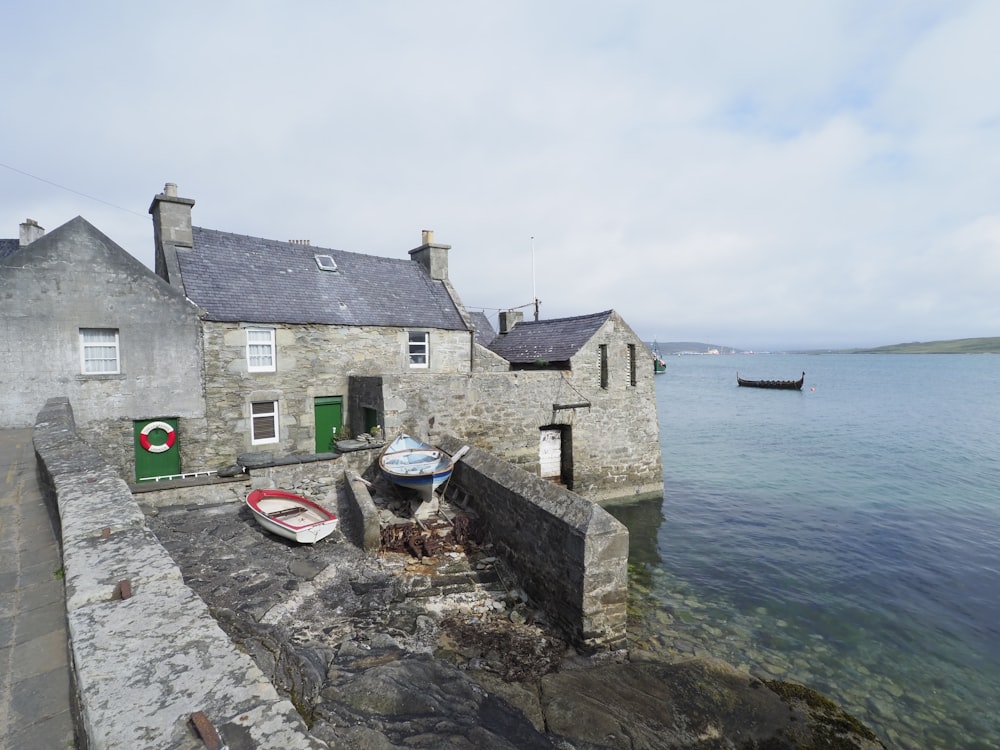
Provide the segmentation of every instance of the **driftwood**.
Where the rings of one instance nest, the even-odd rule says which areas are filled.
[[[473,519],[466,514],[457,514],[453,521],[433,519],[418,522],[395,524],[381,527],[381,544],[383,550],[408,554],[419,559],[425,557],[436,557],[446,551],[463,551],[470,545],[481,543],[481,536]]]

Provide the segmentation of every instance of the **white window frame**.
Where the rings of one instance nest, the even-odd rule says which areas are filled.
[[[412,369],[425,369],[429,368],[429,332],[412,331],[408,333],[408,355],[409,367]]]
[[[257,445],[279,442],[278,401],[259,401],[250,403],[251,445]],[[258,420],[266,420],[270,419],[271,430],[262,430],[266,435],[258,438]],[[273,436],[267,435],[268,432],[273,432]],[[262,428],[266,423],[262,422]]]
[[[79,330],[80,340],[80,354],[81,374],[86,375],[116,375],[121,373],[120,354],[120,339],[118,329],[83,328]],[[89,369],[99,363],[109,363],[113,361],[113,369],[107,369],[107,365],[100,365],[101,369]]]
[[[248,372],[276,372],[276,357],[275,328],[247,327],[246,332],[246,355]],[[255,334],[264,334],[255,340]]]

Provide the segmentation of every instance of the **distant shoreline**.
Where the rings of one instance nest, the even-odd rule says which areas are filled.
[[[763,353],[832,354],[1000,354],[1000,337],[983,337],[923,342],[912,342],[869,348],[824,349],[798,350],[778,352],[755,352]],[[658,350],[661,355],[686,354],[737,354],[754,352],[729,346],[696,342],[663,342],[649,345]]]

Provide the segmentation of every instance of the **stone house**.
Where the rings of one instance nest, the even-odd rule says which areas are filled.
[[[275,241],[192,226],[194,200],[180,197],[169,183],[151,203],[155,249],[155,274],[80,217],[47,235],[33,223],[23,225],[21,240],[0,240],[0,337],[13,363],[4,374],[3,426],[29,425],[48,397],[68,396],[82,434],[130,479],[210,471],[249,453],[271,454],[277,460],[332,451],[335,441],[379,427],[387,437],[404,431],[431,442],[448,433],[594,500],[662,493],[662,466],[653,382],[640,340],[615,311],[556,320],[525,322],[519,312],[502,313],[497,333],[482,313],[467,311],[448,278],[448,245],[437,243],[428,230],[406,260],[317,247],[305,241]]]
[[[392,375],[351,379],[352,403],[383,415],[385,425],[406,424],[431,435],[435,431],[456,435],[530,472],[559,483],[594,501],[662,495],[662,458],[653,377],[642,342],[615,310],[600,313],[569,318],[524,322],[519,313],[501,314],[500,330],[475,361],[490,364],[466,376],[440,375],[433,388],[422,388],[415,380]]]
[[[274,241],[192,226],[193,200],[177,197],[175,186],[170,185],[152,200],[157,274],[201,309],[204,374],[205,420],[183,436],[196,444],[204,465],[214,466],[233,461],[241,454],[257,452],[280,456],[332,452],[336,441],[383,424],[380,415],[370,410],[348,415],[349,376],[392,373],[415,379],[427,387],[438,374],[470,374],[474,352],[474,331],[462,304],[447,278],[447,246],[435,243],[431,232],[425,232],[422,245],[410,252],[411,259],[395,259],[316,247],[308,243]]]
[[[0,381],[0,427],[31,426],[49,397],[66,396],[72,403],[79,433],[132,478],[135,454],[149,455],[151,474],[179,461],[179,446],[161,447],[175,440],[179,422],[204,419],[200,327],[196,309],[192,303],[83,218],[77,217],[47,234],[34,220],[23,222],[18,240],[0,240],[0,346],[6,357]],[[153,451],[141,450],[142,440],[150,440]]]
[[[206,422],[182,433],[209,466],[223,464],[246,452],[266,452],[277,457],[331,451],[336,440],[378,427],[388,437],[404,431],[431,442],[444,433],[455,434],[538,475],[547,476],[593,499],[662,493],[662,468],[653,384],[641,341],[615,311],[559,320],[524,323],[517,312],[504,314],[498,335],[481,313],[469,313],[448,279],[448,245],[436,243],[428,230],[407,261],[318,247],[303,241],[274,241],[193,226],[193,200],[181,197],[170,183],[152,202],[157,273],[201,309]]]

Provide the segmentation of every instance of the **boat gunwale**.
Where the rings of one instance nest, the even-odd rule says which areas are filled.
[[[774,390],[801,390],[804,384],[805,372],[803,371],[799,380],[749,380],[741,378],[737,371],[737,380],[738,386]]]

